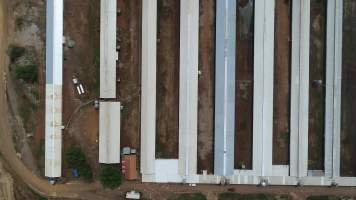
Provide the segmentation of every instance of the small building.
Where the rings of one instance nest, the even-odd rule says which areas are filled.
[[[132,181],[137,179],[137,156],[135,155],[123,155],[122,158],[122,172],[126,180]]]

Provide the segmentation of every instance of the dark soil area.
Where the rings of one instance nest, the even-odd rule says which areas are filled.
[[[157,37],[159,42],[157,44],[157,91],[156,114],[156,158],[178,158],[179,124],[179,71],[180,21],[180,1],[174,0],[158,0],[158,24]]]
[[[213,172],[214,164],[214,108],[215,68],[215,9],[216,5],[214,0],[207,0],[203,2],[200,2],[199,41],[199,69],[202,73],[199,77],[198,112],[198,173],[202,173],[202,170],[207,170],[209,174]]]
[[[140,61],[140,42],[141,34],[140,36],[141,24],[141,1],[137,0],[118,0],[118,7],[121,11],[121,13],[118,17],[118,36],[119,40],[118,45],[120,45],[121,49],[119,54],[118,73],[117,79],[120,80],[117,86],[118,96],[118,100],[122,103],[123,109],[121,113],[121,147],[129,146],[133,148],[139,148],[140,134],[140,76],[141,72]]]
[[[236,73],[236,87],[235,134],[235,169],[252,169],[252,161],[253,115],[253,74],[254,36],[254,20],[253,13],[254,7],[252,3],[254,0],[244,0],[237,3],[237,30]]]
[[[274,77],[274,97],[273,130],[273,165],[289,165],[289,148],[290,126],[290,116],[291,74],[291,5],[292,7],[291,1],[281,0],[276,0],[275,17],[275,52],[274,60],[275,58]]]
[[[326,77],[326,15],[327,1],[311,0],[310,39],[310,46],[309,85],[309,135],[308,142],[309,146],[308,161],[309,161],[308,166],[309,170],[324,170],[324,140],[325,132],[324,134],[325,118],[325,95],[326,87],[325,89]]]
[[[356,58],[355,54],[356,48],[356,0],[344,0],[343,35],[343,54],[342,61],[343,59],[342,74],[342,86],[341,129],[341,176],[356,176],[356,124],[355,122],[356,108]]]

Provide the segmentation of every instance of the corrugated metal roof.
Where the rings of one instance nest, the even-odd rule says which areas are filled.
[[[124,155],[122,158],[122,170],[126,180],[136,180],[137,178],[137,156],[135,155]]]
[[[102,163],[112,164],[113,163],[120,163],[120,119],[121,113],[120,115],[121,106],[120,102],[100,102],[99,125],[99,162]]]
[[[116,61],[117,57],[116,44],[116,36],[117,4],[117,0],[101,0],[101,18],[100,41],[100,98],[116,98]]]
[[[217,1],[216,34],[216,63],[215,104],[215,145],[214,168],[214,174],[223,176],[233,175],[234,171],[234,144],[235,122],[235,72],[236,38],[236,1],[232,0],[226,1]]]
[[[47,3],[47,15],[46,50],[46,88],[45,119],[45,176],[50,177],[61,177],[61,168],[62,138],[62,74],[63,66],[62,67],[63,58],[63,0],[49,0]]]
[[[194,1],[188,0],[181,0],[180,33],[180,87],[179,91],[180,95],[179,100],[179,171],[182,176],[187,176],[190,174],[196,174],[197,170],[197,135],[198,113],[197,115],[198,107],[198,63],[199,33],[199,0]]]
[[[142,34],[142,56],[142,76],[141,109],[141,149],[140,160],[142,177],[143,181],[151,181],[152,177],[155,172],[155,159],[156,117],[156,57],[157,51],[156,52],[157,41],[157,0],[142,0]]]

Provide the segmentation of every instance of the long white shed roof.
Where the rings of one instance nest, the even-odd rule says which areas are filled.
[[[236,27],[236,1],[232,0],[227,1],[217,1],[216,10],[216,63],[215,67],[216,71],[215,93],[215,139],[214,162],[214,174],[223,176],[233,175],[234,171],[234,151],[235,117],[235,71]]]
[[[116,43],[116,31],[117,25],[116,27],[117,11],[117,4],[116,0],[101,0],[101,18],[100,41],[100,98],[116,98],[116,62],[117,58]]]
[[[102,163],[111,164],[116,163],[120,163],[120,114],[121,102],[100,102],[99,125],[99,162]]]
[[[142,67],[141,80],[142,84],[141,93],[141,145],[140,160],[142,179],[145,182],[150,182],[154,180],[155,168],[155,154],[156,122],[156,67],[157,62],[156,58],[157,38],[157,0],[142,0],[142,46],[141,61]]]
[[[63,52],[63,0],[47,0],[47,19],[46,42],[46,92],[45,115],[45,176],[53,178],[61,176],[62,128],[62,88]]]

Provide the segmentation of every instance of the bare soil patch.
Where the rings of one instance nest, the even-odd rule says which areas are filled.
[[[202,173],[202,170],[206,170],[210,173],[213,173],[214,167],[214,108],[215,70],[215,1],[211,0],[207,0],[200,3],[199,37],[199,69],[202,73],[199,77],[198,104],[198,173]]]
[[[326,11],[327,5],[326,1],[311,0],[311,15],[310,24],[311,22],[310,31],[310,63],[309,78],[310,82],[309,95],[309,136],[308,141],[309,145],[308,164],[310,170],[324,170],[324,139],[325,135],[324,131],[325,123],[325,95],[326,89],[325,85],[326,81],[326,31]]]
[[[289,147],[290,125],[290,99],[291,91],[290,93],[291,67],[291,1],[278,0],[276,1],[275,28],[275,47],[274,88],[274,92],[273,137],[273,164],[278,165],[289,165]]]
[[[74,112],[82,105],[91,100],[98,98],[98,90],[99,84],[98,75],[98,63],[96,62],[99,56],[99,45],[100,7],[100,1],[89,0],[77,1],[66,0],[64,3],[64,31],[67,41],[71,40],[76,43],[72,49],[65,45],[64,52],[63,75],[63,124],[69,127],[64,131],[63,144],[63,152],[65,153],[68,148],[79,145],[85,153],[95,175],[98,170],[98,148],[97,144],[98,132],[98,111],[93,108],[91,104],[79,110],[79,112]],[[73,77],[77,77],[83,85],[85,90],[85,95],[79,96],[72,82]],[[68,175],[67,170],[64,164],[64,175]],[[68,123],[71,118],[70,125]]]
[[[344,0],[343,35],[343,54],[342,58],[343,62],[342,71],[342,92],[341,96],[342,100],[341,115],[341,176],[356,176],[356,125],[355,121],[356,107],[355,101],[356,97],[356,78],[356,58],[354,53],[356,45],[356,1],[352,0]]]
[[[180,1],[174,0],[158,0],[158,25],[157,36],[158,40],[157,47],[157,86],[156,119],[156,158],[178,158],[179,124],[179,74],[180,26]]]
[[[244,0],[237,3],[237,36],[236,43],[237,41],[236,62],[236,92],[235,125],[235,169],[252,169],[252,158],[253,116],[253,74],[254,36],[254,11],[253,0]]]
[[[118,7],[121,11],[121,13],[118,17],[118,30],[119,44],[121,48],[119,56],[121,61],[118,65],[118,79],[121,81],[117,84],[118,98],[122,103],[123,107],[121,114],[121,147],[128,146],[134,148],[139,148],[140,142],[140,89],[141,91],[140,82],[141,75],[140,59],[141,61],[140,54],[141,6],[141,0],[118,0]]]

